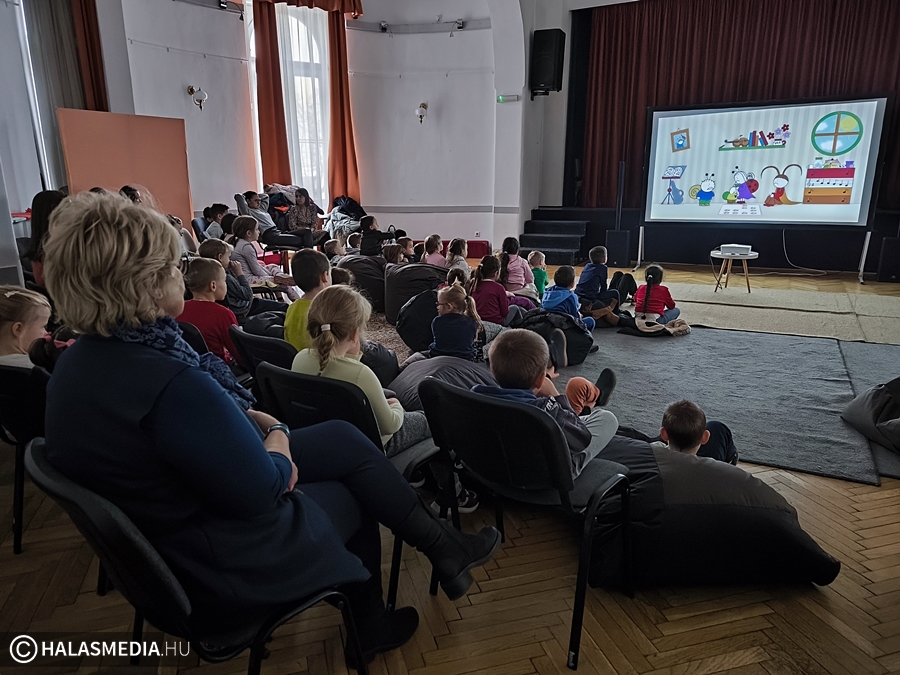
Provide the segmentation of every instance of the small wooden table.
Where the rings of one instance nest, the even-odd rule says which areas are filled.
[[[724,274],[725,276],[725,283],[724,288],[727,288],[731,273],[734,260],[741,260],[747,285],[748,293],[751,292],[747,260],[756,260],[759,256],[759,252],[751,252],[747,254],[724,254],[717,250],[710,251],[710,258],[721,259],[722,263],[718,274],[716,278],[716,285],[715,292],[722,288],[721,281]]]

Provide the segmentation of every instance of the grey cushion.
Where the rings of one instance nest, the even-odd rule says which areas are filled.
[[[423,409],[418,393],[418,385],[427,377],[432,377],[446,383],[468,390],[478,384],[499,386],[485,363],[471,362],[457,357],[447,356],[439,356],[412,363],[402,370],[398,376],[387,387],[395,392],[404,409],[408,411],[419,411]]]

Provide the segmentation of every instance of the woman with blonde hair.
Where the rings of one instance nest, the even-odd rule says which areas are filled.
[[[489,528],[476,535],[460,534],[430,513],[380,450],[351,425],[336,421],[292,431],[271,416],[250,409],[253,397],[237,383],[225,363],[210,354],[200,356],[184,341],[175,319],[184,306],[178,234],[161,215],[117,196],[82,194],[64,201],[53,214],[45,247],[46,281],[62,321],[82,336],[59,358],[47,395],[46,458],[59,472],[119,506],[165,560],[185,590],[193,608],[189,619],[194,635],[212,635],[245,626],[280,606],[336,585],[349,596],[366,659],[405,643],[417,628],[418,616],[412,607],[386,612],[381,593],[380,522],[427,555],[449,597],[458,599],[471,585],[470,569],[489,560],[499,544],[499,532]]]

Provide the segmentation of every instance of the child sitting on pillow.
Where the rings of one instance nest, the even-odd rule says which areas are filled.
[[[687,454],[714,459],[736,465],[738,457],[731,430],[723,423],[716,421],[707,421],[705,413],[697,404],[687,400],[681,400],[668,406],[664,413],[658,441],[651,443],[657,447],[664,447]]]

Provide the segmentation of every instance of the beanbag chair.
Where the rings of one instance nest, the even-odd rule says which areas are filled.
[[[343,257],[336,266],[350,270],[353,273],[356,285],[360,291],[372,304],[374,312],[383,312],[385,308],[385,267],[386,261],[380,256],[351,255]]]
[[[360,361],[374,372],[382,387],[386,387],[399,374],[399,366],[397,357],[394,351],[379,343],[367,341],[362,351],[362,355]]]
[[[444,268],[420,263],[388,266],[385,274],[384,289],[385,304],[384,311],[387,322],[392,325],[396,324],[400,309],[410,299],[424,291],[433,289],[446,280],[448,270]]]
[[[659,585],[729,585],[783,582],[829,584],[840,574],[840,562],[824,551],[800,526],[795,509],[773,488],[738,467],[711,459],[691,456],[664,448],[656,448],[642,441],[616,436],[600,455],[604,459],[618,462],[628,467],[632,490],[632,510],[635,583],[642,586]],[[608,511],[618,509],[617,499],[605,505],[602,520],[610,522],[595,543],[590,579],[591,586],[618,585],[621,581],[621,532]]]
[[[433,320],[437,315],[437,290],[426,290],[410,299],[403,305],[398,314],[396,324],[397,332],[402,340],[412,351],[417,352],[427,350],[433,341],[433,335],[431,325]]]
[[[535,331],[548,341],[553,328],[560,328],[565,333],[567,340],[567,357],[568,365],[578,365],[584,361],[593,343],[593,338],[582,322],[576,320],[571,316],[557,312],[552,312],[541,309],[535,309],[526,313],[521,322],[514,327]]]
[[[418,385],[427,377],[433,377],[443,382],[468,390],[477,383],[492,386],[499,386],[485,363],[478,363],[451,356],[438,356],[411,363],[387,387],[393,390],[406,411],[423,410],[418,393]]]
[[[860,394],[851,402],[840,417],[871,441],[900,454],[900,378],[896,378],[886,384],[881,384]]]
[[[249,317],[244,321],[243,328],[245,332],[255,335],[284,339],[284,327],[286,312],[282,311],[265,311]]]

